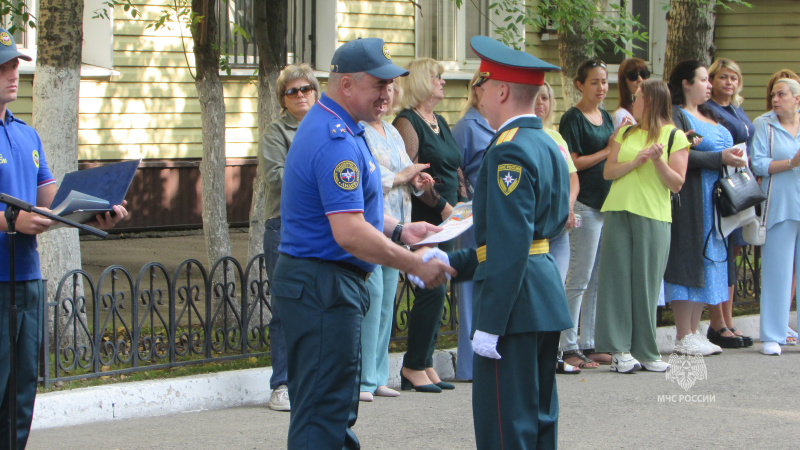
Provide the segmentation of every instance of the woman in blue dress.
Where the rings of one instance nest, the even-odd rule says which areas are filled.
[[[691,355],[700,354],[704,356],[720,353],[722,348],[709,342],[705,335],[699,333],[698,327],[705,304],[715,305],[728,300],[727,245],[713,230],[713,209],[712,192],[714,184],[719,179],[719,169],[724,165],[743,167],[745,163],[742,150],[732,149],[733,141],[731,135],[705,103],[710,98],[711,86],[707,69],[698,61],[690,60],[679,63],[671,72],[669,84],[673,105],[679,106],[673,111],[673,120],[677,126],[685,131],[692,130],[703,138],[690,151],[686,181],[680,193],[680,206],[676,208],[672,229],[672,243],[665,279],[665,295],[674,313],[676,325],[676,352]]]
[[[731,134],[734,144],[746,143],[748,157],[752,156],[752,144],[755,128],[741,106],[744,99],[740,95],[743,89],[743,79],[741,70],[736,62],[727,58],[718,58],[709,68],[709,76],[712,84],[711,97],[706,104],[714,111]],[[742,236],[742,231],[739,227],[729,235],[728,272],[728,300],[720,304],[709,307],[710,321],[707,337],[711,342],[726,348],[748,347],[753,345],[753,339],[749,336],[744,336],[734,325],[732,312],[733,308],[734,289],[737,279],[735,260],[741,251],[743,245],[747,245]]]

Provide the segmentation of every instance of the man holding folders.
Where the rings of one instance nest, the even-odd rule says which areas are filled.
[[[477,448],[482,449],[515,448],[556,448],[558,403],[555,383],[555,367],[560,331],[572,326],[561,277],[549,249],[548,239],[557,236],[564,228],[568,214],[569,176],[566,163],[556,144],[542,129],[542,121],[534,115],[534,101],[546,71],[561,70],[522,51],[516,51],[487,36],[476,36],[471,39],[472,48],[481,59],[480,76],[475,84],[483,90],[481,104],[491,127],[498,130],[490,143],[478,173],[473,203],[474,221],[477,250],[461,250],[450,254],[449,261],[462,277],[474,276],[473,331],[473,414]]]
[[[0,214],[0,448],[8,448],[11,419],[16,421],[18,448],[24,448],[28,438],[32,419],[38,373],[39,350],[41,345],[41,329],[40,304],[43,292],[36,236],[47,230],[54,222],[38,214],[21,211],[16,221],[15,258],[16,299],[18,331],[15,343],[9,341],[10,280],[8,226],[4,214]],[[18,51],[12,36],[5,29],[0,29],[0,126],[4,130],[0,139],[0,192],[17,198],[46,210],[50,205],[57,191],[55,181],[48,168],[40,139],[35,130],[18,119],[7,109],[7,105],[17,99],[19,77],[18,68],[20,59],[31,61],[30,57]],[[17,362],[17,412],[8,411],[8,397],[14,394],[8,389],[10,348],[12,344],[16,346]],[[128,214],[123,205],[114,205],[114,214],[98,215],[96,225],[102,228],[111,227]],[[0,212],[5,210],[6,204],[0,204]]]

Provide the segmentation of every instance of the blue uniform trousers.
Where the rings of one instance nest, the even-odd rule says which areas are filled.
[[[43,296],[42,280],[16,282],[17,327],[16,349],[17,397],[17,406],[16,419],[18,448],[25,448],[31,427],[38,375],[38,363],[41,344],[41,303]],[[10,349],[9,345],[8,312],[10,301],[10,283],[3,281],[0,285],[0,385],[2,389],[0,400],[0,448],[7,448],[9,440],[9,417],[10,413],[8,404],[11,393],[8,387]]]
[[[357,421],[361,357],[360,350],[361,323],[369,305],[369,296],[364,280],[353,272],[329,262],[307,258],[297,258],[281,253],[274,274],[273,301],[277,301],[284,324],[288,362],[289,395],[292,403],[288,442],[288,449],[358,449],[359,443],[351,428]]]
[[[498,360],[475,355],[473,373],[473,414],[476,443],[478,450],[511,449],[551,449],[557,446],[558,401],[555,375],[555,361],[557,357],[560,331],[508,334],[499,338],[497,349],[502,358]]]

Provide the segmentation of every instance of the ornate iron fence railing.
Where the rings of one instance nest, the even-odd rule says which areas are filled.
[[[71,270],[60,279],[53,302],[43,304],[43,347],[40,380],[47,386],[59,381],[86,379],[210,362],[269,355],[270,285],[266,275],[264,255],[257,255],[243,269],[236,259],[227,256],[215,262],[209,272],[197,259],[184,260],[172,273],[161,263],[151,262],[143,266],[134,279],[126,268],[116,265],[106,268],[96,281],[84,270]],[[737,278],[735,302],[738,306],[758,302],[760,292],[760,248],[746,245],[737,258]],[[403,341],[407,337],[409,312],[413,304],[413,285],[401,273],[394,307],[392,341]],[[445,301],[439,336],[458,333],[457,297],[451,286]]]
[[[106,268],[96,281],[84,270],[71,270],[59,280],[53,302],[43,304],[43,347],[40,379],[46,387],[58,382],[102,377],[209,362],[269,355],[270,286],[266,275],[264,255],[257,255],[243,269],[236,259],[228,257],[217,260],[209,272],[197,259],[184,260],[172,273],[161,263],[151,262],[142,267],[135,279],[126,268],[116,265]],[[392,340],[405,340],[408,327],[408,312],[413,304],[413,285],[401,274],[395,304]],[[440,335],[457,333],[455,298],[452,293],[447,296],[442,317]]]

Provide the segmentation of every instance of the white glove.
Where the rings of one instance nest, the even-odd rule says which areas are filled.
[[[497,344],[499,336],[497,335],[491,334],[478,330],[476,330],[473,337],[472,342],[473,351],[477,354],[486,358],[501,359],[501,355],[497,351]]]
[[[448,254],[438,248],[431,248],[423,255],[422,260],[424,264],[428,262],[435,257],[436,258],[442,261],[447,265],[450,266]],[[425,284],[421,279],[414,275],[408,273],[409,280],[421,288],[425,289]],[[446,274],[448,281],[452,277],[448,274]]]

